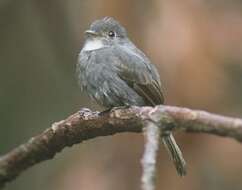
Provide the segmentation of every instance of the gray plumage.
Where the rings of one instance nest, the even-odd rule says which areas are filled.
[[[154,65],[149,60],[142,51],[141,51],[131,42],[127,36],[126,30],[115,20],[112,18],[105,17],[104,19],[98,20],[92,23],[90,27],[90,30],[86,31],[86,39],[85,44],[79,55],[76,71],[79,85],[81,89],[87,92],[87,94],[99,104],[107,108],[122,106],[152,106],[162,104],[164,103],[164,99],[161,86],[160,79],[158,72]],[[172,158],[175,164],[178,174],[182,176],[186,174],[186,165],[181,152],[172,135],[171,134],[166,136],[162,139]]]

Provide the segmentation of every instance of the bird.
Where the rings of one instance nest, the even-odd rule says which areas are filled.
[[[79,86],[81,90],[87,93],[89,97],[103,107],[109,109],[126,106],[154,106],[164,104],[164,97],[159,74],[157,69],[147,56],[139,49],[135,45],[129,38],[126,30],[118,21],[111,17],[105,17],[91,23],[89,29],[85,31],[85,42],[78,56],[78,60],[76,66],[76,74]],[[181,151],[170,131],[169,134],[162,136],[162,141],[174,163],[177,173],[181,176],[186,175],[186,164]]]

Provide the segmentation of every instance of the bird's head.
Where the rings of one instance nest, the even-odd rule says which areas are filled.
[[[105,17],[105,18],[98,20],[94,21],[91,25],[89,29],[85,31],[85,36],[86,40],[84,45],[83,50],[89,51],[103,48],[104,47],[108,47],[116,44],[117,43],[122,43],[126,38],[127,40],[127,34],[125,29],[119,22],[114,19],[110,17]]]

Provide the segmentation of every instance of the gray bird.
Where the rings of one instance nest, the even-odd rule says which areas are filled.
[[[164,102],[164,98],[162,93],[159,73],[155,67],[145,55],[142,51],[137,48],[128,38],[125,28],[118,22],[114,19],[106,16],[105,18],[95,21],[91,24],[90,29],[85,32],[85,43],[79,55],[76,71],[79,85],[81,89],[87,92],[87,94],[99,104],[106,108],[110,108],[122,106],[153,106],[165,103]],[[186,164],[181,152],[171,133],[161,138],[169,153],[172,158],[178,173],[181,177],[186,174]]]

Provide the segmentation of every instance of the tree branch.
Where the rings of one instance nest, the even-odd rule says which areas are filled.
[[[155,188],[156,167],[156,163],[157,159],[156,160],[157,154],[161,140],[160,137],[160,130],[158,125],[151,121],[146,121],[145,124],[144,130],[145,144],[144,153],[142,158],[141,163],[143,167],[143,172],[141,181],[142,183],[142,190],[154,190]]]
[[[116,109],[107,113],[101,114],[85,110],[74,114],[64,120],[53,124],[51,128],[49,128],[40,134],[32,138],[27,142],[14,149],[5,155],[0,157],[0,187],[4,187],[5,183],[13,180],[24,170],[38,163],[52,158],[65,147],[80,143],[80,142],[100,136],[104,136],[111,135],[122,132],[142,132],[143,123],[148,120],[159,123],[158,127],[163,125],[162,132],[173,130],[182,130],[187,132],[206,133],[222,136],[230,137],[242,143],[242,119],[221,116],[202,111],[197,111],[184,108],[165,106],[157,106],[155,107],[134,107],[126,109]]]

